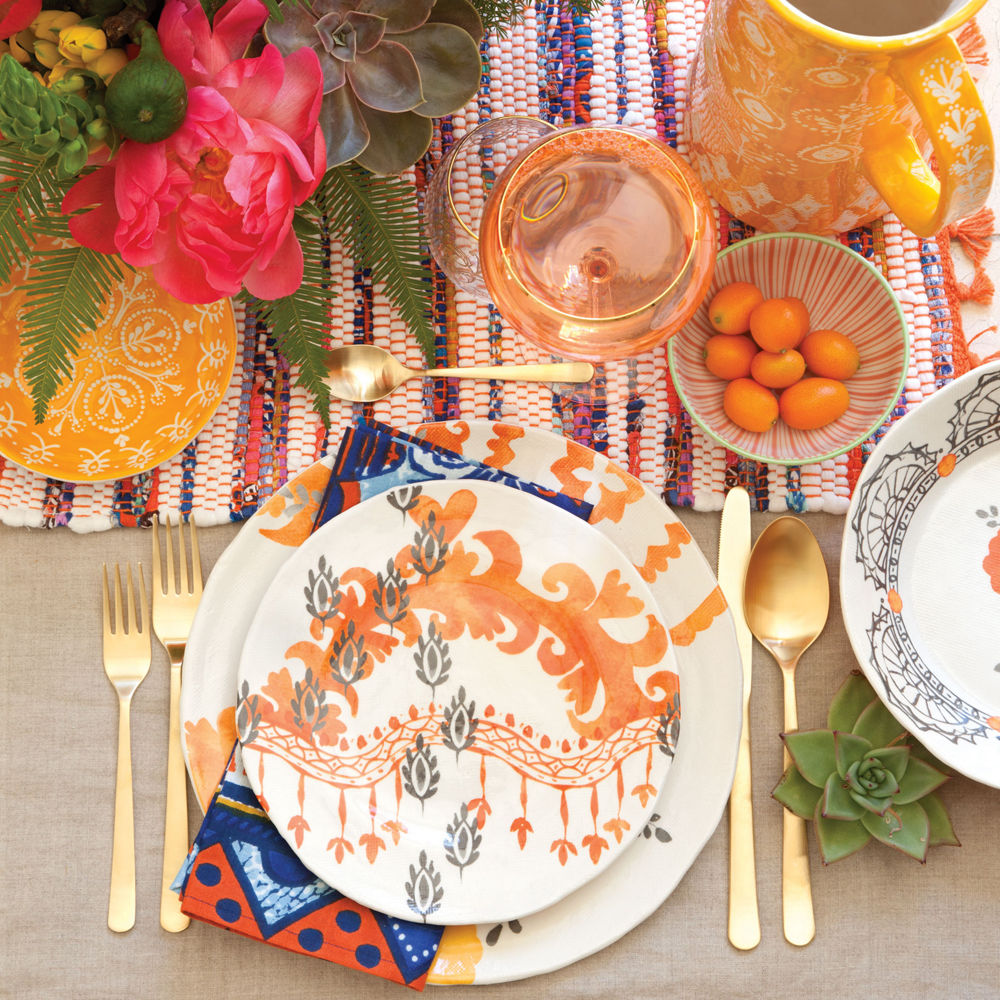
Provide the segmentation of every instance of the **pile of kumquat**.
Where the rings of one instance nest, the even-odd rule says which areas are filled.
[[[718,291],[709,304],[709,321],[717,333],[705,341],[704,360],[707,371],[728,382],[723,399],[724,412],[736,425],[753,432],[765,432],[779,419],[792,428],[806,430],[824,427],[844,414],[850,403],[850,393],[845,383],[860,369],[860,358],[856,344],[838,331],[826,329],[812,330],[808,309],[798,297],[766,298],[756,286],[748,282],[732,282]]]

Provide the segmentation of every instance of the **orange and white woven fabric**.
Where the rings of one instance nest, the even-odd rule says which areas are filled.
[[[34,475],[0,458],[0,521],[10,525],[57,526],[84,531],[141,523],[155,510],[193,516],[200,525],[245,519],[279,486],[335,446],[344,427],[369,415],[403,429],[440,419],[498,419],[561,433],[600,451],[662,493],[665,502],[709,510],[720,509],[728,487],[746,485],[758,509],[844,512],[863,463],[878,436],[847,454],[812,466],[786,468],[745,461],[709,439],[681,408],[667,370],[665,348],[602,367],[589,403],[576,403],[537,385],[449,380],[441,385],[415,380],[374,406],[333,402],[329,434],[268,335],[251,314],[244,325],[242,347],[226,397],[209,425],[180,455],[145,474],[106,484],[69,484]],[[513,113],[536,115],[558,124],[612,121],[637,125],[686,151],[689,70],[707,5],[703,0],[668,0],[643,7],[630,0],[611,0],[590,16],[577,16],[556,2],[534,2],[505,38],[488,37],[483,46],[484,71],[481,92],[462,112],[437,123],[432,150],[409,174],[420,199],[436,165],[458,135],[486,118]],[[881,269],[903,305],[911,339],[910,366],[903,394],[889,421],[896,419],[954,377],[953,324],[957,309],[949,254],[932,239],[920,240],[890,216],[841,237]],[[451,287],[428,257],[427,280],[432,285],[439,361],[446,364],[511,363],[524,359],[523,343],[495,311]],[[388,349],[413,368],[424,364],[420,349],[379,290],[335,244],[330,275],[342,292],[333,310],[331,338],[334,342],[373,342]],[[747,235],[746,226],[716,208],[719,247]]]

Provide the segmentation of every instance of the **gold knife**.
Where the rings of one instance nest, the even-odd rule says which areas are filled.
[[[744,617],[743,604],[743,586],[751,545],[750,499],[745,489],[736,486],[727,495],[721,518],[718,569],[719,584],[734,619],[743,672],[742,723],[736,770],[730,800],[730,881],[728,935],[730,942],[738,949],[751,950],[760,943],[760,927],[756,884],[749,721],[752,657],[752,635]]]

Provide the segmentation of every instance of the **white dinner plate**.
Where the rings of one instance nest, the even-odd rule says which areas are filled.
[[[348,509],[315,532],[277,572],[248,631],[239,671],[238,731],[248,778],[273,822],[308,869],[349,898],[392,916],[446,925],[510,921],[551,905],[603,871],[634,838],[609,836],[609,829],[640,831],[651,813],[681,733],[680,691],[671,644],[651,591],[625,556],[597,529],[546,501],[500,484],[467,481],[432,481],[389,491]]]
[[[683,735],[650,821],[614,865],[565,899],[513,925],[483,924],[447,928],[429,983],[445,984],[506,982],[541,974],[575,962],[611,944],[653,913],[667,899],[717,828],[732,785],[740,729],[742,674],[733,624],[711,568],[683,525],[652,490],[601,455],[557,434],[500,423],[481,421],[435,423],[421,429],[425,437],[477,460],[595,505],[589,522],[621,549],[649,583],[673,641],[683,692]],[[234,721],[239,658],[249,625],[273,576],[310,533],[333,462],[331,454],[285,485],[247,524],[217,562],[207,583],[187,648],[182,703],[183,734],[189,770],[201,803],[207,805],[236,737]]]
[[[975,780],[1000,788],[1000,362],[978,368],[941,389],[891,427],[865,465],[854,494],[842,546],[840,580],[844,621],[861,668],[898,721],[943,762]]]

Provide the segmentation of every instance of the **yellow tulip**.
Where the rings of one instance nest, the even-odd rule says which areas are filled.
[[[64,29],[59,32],[59,51],[63,57],[81,61],[85,64],[89,64],[101,56],[107,48],[107,38],[102,29],[75,25]]]
[[[50,10],[41,10],[29,27],[37,38],[54,43],[58,42],[59,31],[78,23],[81,19],[79,15],[72,11]]]
[[[61,94],[78,93],[86,89],[88,78],[81,73],[81,66],[62,60],[48,73],[48,84],[50,88]]]
[[[39,63],[48,68],[54,67],[60,59],[60,53],[56,43],[37,39],[33,43],[33,49],[35,57]]]
[[[32,56],[30,50],[33,40],[30,31],[22,31],[8,39],[9,51],[18,63],[25,65],[30,62]]]
[[[83,68],[77,63],[74,63],[62,58],[55,66],[51,68],[47,78],[50,84],[55,83],[66,77],[70,71],[78,71]]]
[[[96,59],[88,64],[88,68],[98,74],[107,85],[116,73],[126,65],[128,61],[127,55],[122,48],[112,48],[107,50]]]

